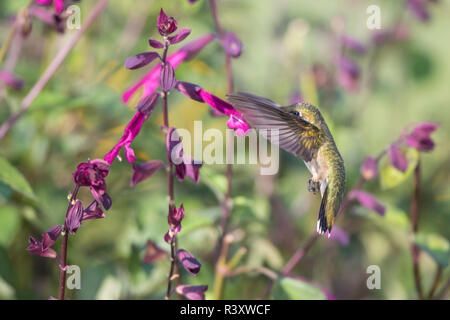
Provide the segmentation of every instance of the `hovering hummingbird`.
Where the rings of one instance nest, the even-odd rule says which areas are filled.
[[[344,195],[345,185],[345,169],[343,160],[337,148],[331,133],[320,112],[316,107],[308,103],[302,102],[287,106],[281,106],[270,100],[253,94],[238,92],[240,93],[226,95],[229,101],[242,115],[247,122],[258,130],[267,129],[267,134],[264,130],[260,133],[273,143],[277,143],[284,150],[290,152],[302,160],[312,175],[308,180],[307,187],[308,191],[315,193],[320,192],[322,197],[317,224],[317,232],[322,235],[328,230],[328,238]]]

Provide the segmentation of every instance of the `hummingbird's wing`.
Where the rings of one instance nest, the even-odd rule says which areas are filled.
[[[312,159],[323,142],[323,135],[320,129],[300,117],[281,109],[280,105],[268,99],[253,94],[238,92],[240,93],[226,95],[228,100],[242,115],[244,119],[254,127],[260,131],[260,133],[273,143],[278,145],[285,150],[308,162]],[[261,131],[263,129],[267,129],[267,133]]]

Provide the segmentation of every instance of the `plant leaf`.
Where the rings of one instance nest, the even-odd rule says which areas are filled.
[[[394,187],[398,185],[407,179],[409,175],[413,172],[416,166],[418,161],[419,155],[418,151],[412,148],[407,148],[404,154],[408,162],[408,166],[405,172],[401,172],[389,163],[389,161],[383,161],[380,166],[380,183],[382,189],[389,189]]]
[[[10,164],[7,160],[0,156],[0,181],[7,185],[12,189],[28,197],[33,199],[35,197],[31,187],[27,181],[19,171]]]
[[[273,289],[273,293],[272,294],[274,299],[281,300],[326,300],[326,296],[324,292],[308,283],[304,281],[287,277],[282,277],[277,279]]]
[[[445,268],[448,266],[450,257],[450,245],[447,239],[437,234],[417,234],[414,239],[417,246],[429,254],[433,259],[438,264]]]

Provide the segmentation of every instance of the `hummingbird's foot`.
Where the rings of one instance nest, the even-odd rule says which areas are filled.
[[[320,182],[318,181],[314,181],[314,179],[309,177],[307,187],[309,192],[313,192],[314,194],[320,191]]]

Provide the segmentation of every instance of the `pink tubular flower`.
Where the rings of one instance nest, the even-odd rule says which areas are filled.
[[[251,128],[242,118],[241,114],[230,104],[215,96],[205,90],[199,86],[191,83],[183,82],[178,82],[176,88],[179,91],[186,96],[196,101],[205,103],[209,105],[219,114],[226,115],[230,117],[227,123],[228,128],[236,130],[237,135],[241,136],[245,135],[247,131]]]
[[[133,150],[130,146],[133,141],[140,131],[144,121],[148,118],[149,114],[145,114],[138,111],[131,120],[125,128],[124,133],[122,137],[119,141],[104,157],[104,159],[107,163],[112,164],[115,159],[118,155],[121,148],[125,147],[125,155],[127,159],[130,163],[133,163],[135,159],[135,155]]]
[[[194,56],[200,51],[216,37],[212,34],[207,34],[188,43],[168,57],[167,60],[171,65],[175,70],[181,62],[191,59]],[[132,87],[125,91],[122,97],[122,100],[125,104],[137,90],[142,87],[144,88],[143,94],[141,98],[142,99],[148,96],[154,92],[158,86],[158,84],[161,66],[159,62],[155,67],[150,70],[147,74],[134,85]]]
[[[36,0],[37,3],[43,5],[50,5],[53,1],[54,9],[55,7],[55,12],[56,14],[60,14],[63,10],[64,6],[64,0]]]
[[[368,180],[372,179],[378,175],[378,169],[376,161],[376,159],[372,157],[367,157],[364,162],[360,168],[360,172],[364,179]]]
[[[358,190],[352,190],[349,195],[350,200],[356,200],[364,207],[370,210],[372,210],[378,213],[379,215],[384,216],[386,209],[375,197],[375,196],[367,192],[362,191]]]
[[[27,251],[33,254],[44,257],[53,258],[57,257],[56,251],[51,248],[61,234],[62,230],[62,226],[58,225],[53,227],[46,231],[42,236],[42,242],[37,241],[33,236],[29,238],[30,245],[27,247]]]

